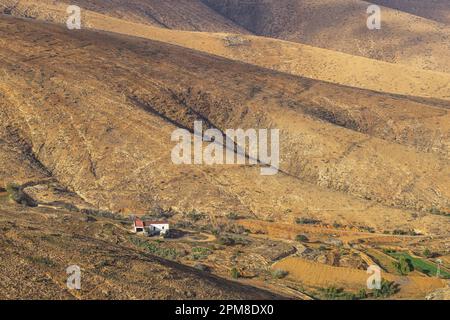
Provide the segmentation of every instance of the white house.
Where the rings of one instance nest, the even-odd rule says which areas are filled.
[[[133,232],[136,233],[144,233],[150,236],[155,235],[164,235],[169,229],[169,223],[165,221],[154,221],[144,220],[144,221],[138,218],[137,217],[134,221],[133,226]]]

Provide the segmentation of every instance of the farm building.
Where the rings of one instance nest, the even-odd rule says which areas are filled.
[[[137,217],[134,221],[133,226],[133,232],[136,233],[143,233],[151,236],[154,235],[162,235],[166,233],[169,229],[169,223],[165,221],[156,221],[142,220],[138,218]]]

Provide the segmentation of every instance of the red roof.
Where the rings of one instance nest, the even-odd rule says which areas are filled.
[[[134,222],[135,226],[135,227],[142,228],[144,227],[144,222],[138,218],[136,218]]]

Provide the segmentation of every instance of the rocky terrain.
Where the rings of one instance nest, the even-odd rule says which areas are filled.
[[[325,0],[318,2],[314,0],[262,0],[248,1],[243,4],[238,0],[205,0],[204,2],[237,24],[258,35],[274,37],[370,58],[413,66],[423,69],[446,72],[450,72],[450,63],[446,56],[450,43],[450,28],[447,18],[426,19],[431,15],[437,17],[448,14],[448,1],[439,1],[432,4],[422,2],[421,9],[416,10],[423,13],[424,17],[392,8],[399,7],[412,11],[418,6],[411,5],[411,1],[393,1]],[[382,8],[382,28],[376,31],[370,30],[366,27],[367,9],[371,3],[391,4]],[[441,11],[440,6],[446,7]]]
[[[240,5],[234,1],[181,1],[177,12],[169,9],[173,2],[147,1],[118,2],[82,1],[84,26],[80,31],[65,28],[65,1],[18,1],[0,1],[3,9],[0,21],[0,215],[2,246],[9,248],[1,253],[3,298],[153,298],[326,298],[321,290],[333,281],[349,290],[358,291],[367,266],[378,261],[389,274],[386,278],[404,286],[397,297],[421,298],[446,286],[442,279],[431,279],[436,263],[434,256],[444,259],[443,271],[448,270],[450,190],[450,75],[445,52],[448,30],[444,17],[428,20],[433,11],[418,10],[415,16],[399,11],[387,11],[389,40],[374,52],[355,52],[356,44],[345,40],[354,20],[331,42],[327,29],[293,23],[284,31],[285,10],[311,10],[309,17],[326,12],[342,13],[363,8],[363,1],[347,1],[340,8],[334,0],[325,2],[327,10],[308,1],[256,1]],[[228,128],[280,129],[280,170],[277,175],[262,176],[259,165],[175,165],[171,159],[173,131],[180,127],[192,132],[194,121],[203,121],[204,129],[218,129],[223,135]],[[186,235],[178,240],[137,239],[129,233],[131,215],[155,215],[155,209]],[[64,289],[65,267],[72,258],[89,270],[88,290],[78,294]],[[397,254],[407,254],[430,267],[407,276],[396,272]],[[399,33],[394,24],[417,21],[416,30],[423,30],[426,43],[409,42],[417,33]],[[301,272],[315,267],[333,276],[324,282],[312,275],[303,277]],[[146,278],[161,284],[157,290],[149,292],[133,284]],[[13,286],[14,278],[32,279],[30,286]],[[237,283],[227,279],[234,268],[242,276]],[[287,278],[272,274],[278,265],[287,270]],[[399,51],[392,46],[394,41],[412,43]],[[186,280],[198,283],[195,290],[186,290]],[[361,41],[365,34],[352,32],[352,41]],[[25,272],[31,264],[40,266],[32,275]],[[433,256],[423,254],[424,249],[433,249]],[[392,10],[401,5],[400,1],[390,6]]]

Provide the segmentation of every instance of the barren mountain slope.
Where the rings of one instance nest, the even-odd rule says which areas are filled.
[[[131,242],[129,232],[118,222],[100,218],[87,220],[85,216],[79,213],[39,209],[22,208],[16,207],[0,208],[0,245],[2,249],[0,253],[0,299],[246,299],[276,299],[281,297],[259,289],[232,282],[218,277],[138,250]],[[66,284],[67,276],[66,267],[76,264],[82,269],[82,283],[81,290],[68,290]]]
[[[74,2],[67,0],[44,0],[34,1],[0,0],[0,12],[6,8],[13,8],[11,13],[16,14],[18,10],[28,15],[32,16],[34,11],[47,5],[59,7],[65,11],[68,5],[76,5],[84,9],[90,10],[106,14],[115,17],[137,22],[161,27],[165,28],[187,30],[202,31],[242,32],[249,33],[242,28],[236,25],[219,14],[198,0],[125,0],[78,0]],[[46,19],[51,17],[51,13],[46,15]],[[24,5],[28,7],[23,11]]]
[[[125,212],[144,212],[155,203],[185,211],[194,208],[214,215],[234,211],[261,218],[271,216],[288,221],[307,210],[329,222],[340,220],[371,225],[379,230],[396,227],[417,228],[432,233],[448,233],[447,218],[425,213],[431,207],[446,208],[449,202],[449,127],[448,109],[433,101],[415,102],[407,98],[393,97],[285,75],[157,42],[83,30],[72,32],[59,26],[4,17],[0,21],[1,91],[3,95],[2,125],[13,127],[32,148],[28,151],[57,179],[94,206]],[[267,177],[261,176],[258,168],[237,166],[177,166],[171,163],[170,154],[175,143],[169,140],[176,126],[192,128],[194,119],[203,119],[207,125],[221,128],[281,128],[281,168],[285,173]],[[424,210],[413,219],[410,210]],[[6,131],[4,140],[10,139],[10,133]],[[10,174],[4,181],[15,179]]]
[[[255,34],[279,38],[352,54],[437,71],[450,72],[450,62],[448,55],[450,44],[450,26],[386,7],[382,7],[382,30],[369,30],[366,25],[369,2],[358,0],[259,0],[251,1],[229,0],[203,0],[210,6],[231,20],[244,27]],[[426,1],[426,5],[433,7],[434,2]]]
[[[450,100],[450,74],[422,70],[409,67],[351,55],[297,43],[261,37],[220,33],[205,33],[171,30],[131,22],[123,19],[119,19],[87,10],[83,10],[82,26],[90,28],[132,35],[179,45],[228,58],[253,64],[292,74],[349,86],[391,93]],[[62,23],[68,18],[64,6],[47,3],[41,3],[37,6],[35,0],[23,1],[15,8],[14,15],[23,16]]]
[[[370,2],[376,4],[385,6],[391,8],[410,13],[419,16],[432,20],[446,24],[450,24],[450,0],[430,0],[426,1],[422,0],[370,0]]]

